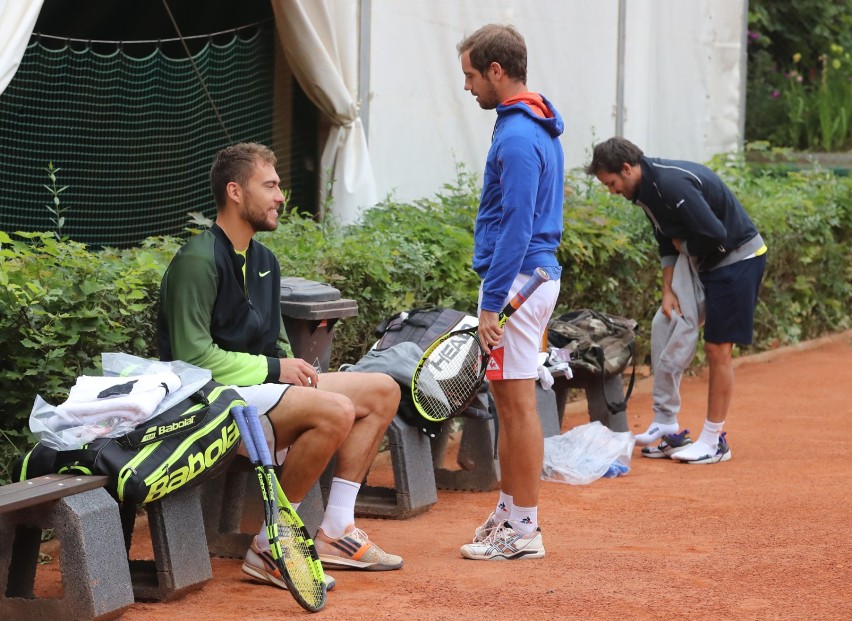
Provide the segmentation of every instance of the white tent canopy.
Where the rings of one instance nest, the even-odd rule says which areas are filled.
[[[509,23],[515,25],[528,42],[528,88],[546,95],[564,115],[566,129],[562,139],[568,168],[578,167],[589,161],[592,144],[616,134],[619,21],[619,10],[624,10],[624,83],[623,134],[651,155],[705,161],[715,154],[738,149],[741,143],[746,0],[619,0],[537,0],[529,3],[518,0],[371,0],[369,143],[380,198],[392,193],[399,201],[434,195],[443,184],[454,179],[457,161],[465,164],[475,174],[481,174],[496,113],[483,111],[465,90],[455,44],[485,23]]]
[[[535,0],[271,0],[282,49],[299,84],[331,125],[321,152],[321,189],[332,187],[331,211],[343,222],[352,222],[379,198],[392,194],[400,201],[432,196],[455,177],[458,162],[479,175],[489,144],[495,113],[482,111],[465,90],[455,44],[485,23],[513,23],[525,37],[528,48],[528,87],[546,95],[562,113],[567,127],[563,139],[568,168],[586,163],[593,143],[615,134],[617,128],[651,155],[705,161],[715,154],[738,149],[743,138],[746,0],[596,0]],[[17,69],[43,0],[0,0],[0,93]]]
[[[0,94],[5,90],[18,68],[42,6],[43,0],[0,0]]]

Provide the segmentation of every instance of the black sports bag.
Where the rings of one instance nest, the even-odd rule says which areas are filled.
[[[236,405],[246,404],[236,391],[211,380],[195,393],[121,437],[97,439],[77,450],[58,451],[39,443],[20,460],[13,474],[13,480],[23,480],[51,473],[61,473],[109,476],[107,491],[120,502],[142,504],[156,501],[176,491],[191,488],[220,474],[235,455],[239,444],[239,432],[229,410]]]

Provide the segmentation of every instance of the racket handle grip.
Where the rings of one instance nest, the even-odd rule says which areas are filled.
[[[255,443],[255,449],[261,463],[267,465],[272,463],[271,456],[263,429],[261,424],[256,406],[249,405],[245,407],[245,415]]]
[[[244,406],[235,406],[231,408],[231,414],[235,421],[239,430],[251,462],[258,463],[258,457],[254,441],[245,416]]]
[[[531,277],[507,304],[502,313],[504,320],[511,316],[537,289],[542,284],[550,280],[550,276],[542,267],[537,267]]]

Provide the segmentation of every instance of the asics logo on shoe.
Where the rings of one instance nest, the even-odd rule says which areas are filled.
[[[267,271],[258,273],[260,278],[262,278],[266,276],[271,273],[271,270],[267,270]]]

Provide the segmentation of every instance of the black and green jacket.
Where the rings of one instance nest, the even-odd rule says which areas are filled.
[[[211,370],[214,380],[223,384],[245,386],[278,381],[280,372],[280,358],[293,356],[283,324],[280,307],[280,266],[273,252],[254,239],[250,242],[245,259],[235,252],[232,244],[221,228],[214,224],[210,229],[188,240],[175,256],[162,279],[158,323],[158,340],[160,359],[165,360],[180,360]]]

